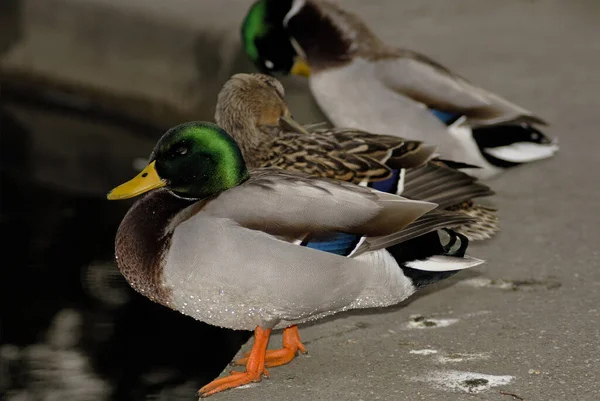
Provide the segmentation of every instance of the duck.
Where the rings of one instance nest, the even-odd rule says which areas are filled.
[[[258,0],[250,8],[242,24],[241,32],[243,46],[247,55],[261,72],[269,74],[289,74],[308,77],[310,90],[321,110],[335,126],[352,127],[387,135],[412,136],[412,138],[439,145],[439,151],[445,158],[459,160],[478,168],[463,170],[480,179],[488,179],[516,166],[552,157],[559,149],[558,140],[549,138],[538,128],[548,124],[532,112],[478,86],[425,55],[412,50],[393,47],[380,40],[358,15],[347,11],[331,1],[321,0]]]
[[[217,124],[197,121],[184,123],[170,129],[160,138],[150,156],[148,165],[132,179],[116,187],[106,195],[110,201],[140,196],[129,209],[118,227],[115,239],[115,256],[119,270],[132,288],[152,301],[205,323],[230,329],[254,331],[254,342],[246,361],[245,369],[214,380],[198,390],[201,397],[257,381],[269,373],[267,368],[287,363],[300,351],[306,350],[299,338],[297,325],[353,309],[395,305],[427,285],[447,278],[462,270],[479,265],[484,261],[466,255],[469,239],[451,229],[454,225],[462,224],[469,218],[439,209],[435,203],[413,200],[347,182],[273,168],[248,168],[234,139]],[[355,246],[343,255],[305,246],[310,240],[324,240],[338,232],[356,235]],[[283,349],[267,350],[271,332],[283,328]]]
[[[276,77],[258,73],[240,73],[232,76],[223,86],[217,98],[215,121],[231,135],[238,144],[247,163],[251,168],[276,167],[291,171],[303,172],[318,177],[333,178],[418,200],[434,202],[444,209],[450,209],[474,218],[474,222],[454,229],[474,241],[490,239],[499,231],[499,221],[496,208],[476,203],[473,199],[494,195],[493,190],[460,170],[464,165],[456,161],[443,160],[436,156],[437,147],[415,140],[404,139],[398,136],[382,135],[351,128],[302,125],[293,118],[285,98],[285,89]]]

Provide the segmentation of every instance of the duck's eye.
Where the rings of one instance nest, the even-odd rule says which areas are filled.
[[[265,60],[264,63],[265,67],[270,70],[273,69],[274,65],[274,63],[270,60]]]
[[[531,135],[531,139],[534,141],[538,141],[540,139],[540,135],[537,133],[532,133]]]
[[[176,153],[180,155],[184,155],[188,152],[188,148],[185,146],[180,146],[180,147],[176,149]]]

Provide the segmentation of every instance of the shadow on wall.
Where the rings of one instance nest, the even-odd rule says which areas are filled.
[[[20,25],[22,10],[22,4],[21,0],[4,0],[0,2],[0,56],[6,51],[17,41],[21,34]]]

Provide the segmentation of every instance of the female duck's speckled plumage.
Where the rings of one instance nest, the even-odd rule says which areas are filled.
[[[339,128],[327,128],[311,129],[302,127],[293,120],[284,98],[284,89],[276,78],[260,74],[235,74],[224,86],[218,97],[215,118],[218,124],[230,132],[242,150],[246,161],[251,167],[276,167],[310,174],[314,176],[332,178],[364,185],[368,183],[378,189],[389,188],[388,192],[397,193],[412,199],[431,201],[475,217],[477,221],[458,230],[473,240],[489,238],[498,230],[498,220],[494,209],[473,203],[472,198],[492,195],[488,187],[479,183],[473,178],[455,169],[447,167],[445,162],[434,158],[435,148],[419,141],[407,140],[397,136],[377,135],[357,129]],[[376,186],[372,184],[397,179],[397,187],[393,185]]]

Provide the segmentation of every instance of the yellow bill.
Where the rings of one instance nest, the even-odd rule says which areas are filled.
[[[160,178],[156,170],[155,165],[156,161],[153,161],[140,172],[137,176],[123,184],[115,188],[108,193],[107,198],[109,200],[118,200],[131,198],[151,190],[162,187],[166,185],[166,180]]]
[[[309,77],[310,75],[310,68],[306,61],[301,57],[297,56],[293,65],[290,71],[291,74],[305,77]]]

